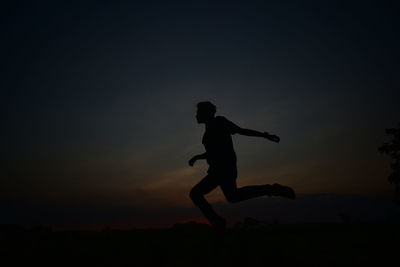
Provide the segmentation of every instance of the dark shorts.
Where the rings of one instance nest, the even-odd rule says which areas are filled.
[[[208,170],[207,172],[208,174],[214,176],[219,178],[217,179],[223,179],[221,180],[228,179],[236,179],[237,177],[237,170],[236,163],[235,165],[219,166],[214,166],[210,165]]]
[[[209,193],[217,187],[219,186],[227,199],[232,199],[237,192],[237,186],[236,182],[237,178],[236,172],[236,168],[224,169],[225,170],[218,169],[214,169],[210,168],[207,175],[197,184],[192,188],[191,193],[195,193],[199,195],[204,195]]]

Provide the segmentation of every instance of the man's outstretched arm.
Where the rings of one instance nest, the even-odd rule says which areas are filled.
[[[207,159],[207,156],[206,151],[205,153],[197,155],[193,157],[189,160],[189,165],[192,166],[193,166],[197,159],[198,160],[203,159]]]
[[[267,132],[261,132],[254,130],[241,128],[239,129],[238,129],[237,133],[242,135],[249,136],[262,137],[267,139],[278,143],[280,140],[280,138],[278,136],[270,134]]]

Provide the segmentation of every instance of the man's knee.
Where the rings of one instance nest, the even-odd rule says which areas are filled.
[[[195,202],[201,197],[201,195],[198,191],[197,189],[196,191],[196,187],[195,187],[191,189],[189,193],[189,196],[192,201]]]

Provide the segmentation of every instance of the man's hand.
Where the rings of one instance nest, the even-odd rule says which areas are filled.
[[[264,136],[265,138],[274,142],[278,143],[280,142],[280,138],[276,135],[272,135],[266,132],[264,132]]]
[[[191,158],[188,163],[189,163],[190,166],[193,166],[197,159],[197,156],[195,156]]]
[[[270,135],[270,138],[269,139],[274,142],[279,143],[280,141],[280,137],[279,137],[276,135]]]

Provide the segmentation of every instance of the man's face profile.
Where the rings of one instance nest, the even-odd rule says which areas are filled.
[[[198,109],[197,110],[196,115],[196,119],[199,124],[201,123],[205,123],[207,119],[208,115],[204,110]]]

